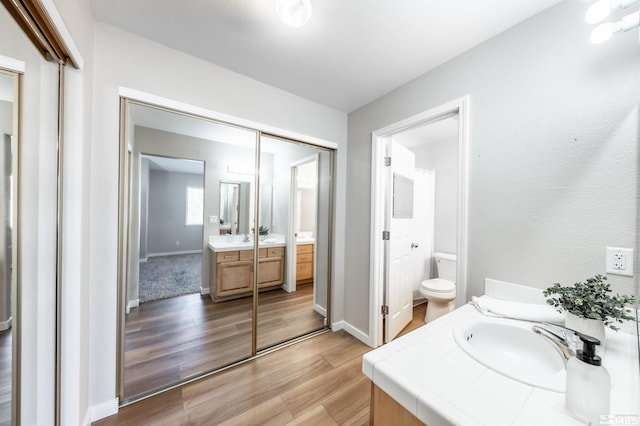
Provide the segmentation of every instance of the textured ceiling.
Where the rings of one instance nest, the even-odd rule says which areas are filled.
[[[92,0],[93,9],[97,19],[316,102],[346,112],[350,112],[560,1],[555,0],[313,0],[314,11],[309,23],[301,28],[289,28],[278,20],[272,0]]]

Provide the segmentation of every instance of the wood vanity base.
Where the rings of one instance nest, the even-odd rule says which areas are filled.
[[[377,426],[391,425],[404,426],[426,426],[423,423],[387,394],[374,384],[372,383],[371,401],[370,410],[370,425]]]

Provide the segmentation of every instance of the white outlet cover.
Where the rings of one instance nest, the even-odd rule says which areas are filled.
[[[633,254],[634,250],[628,248],[606,247],[606,273],[609,274],[625,276],[633,276],[633,271],[634,259]],[[622,260],[619,259],[620,256]]]

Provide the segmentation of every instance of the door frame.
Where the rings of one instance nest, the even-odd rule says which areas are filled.
[[[467,95],[373,131],[372,135],[371,194],[370,265],[369,320],[369,345],[374,348],[383,344],[383,324],[384,316],[381,311],[384,299],[385,263],[385,246],[382,239],[382,233],[385,229],[385,169],[384,162],[386,141],[393,135],[410,128],[430,123],[454,113],[458,113],[458,180],[457,199],[458,203],[457,224],[457,250],[456,307],[462,306],[466,301],[467,268],[468,178],[468,134],[469,112],[469,96]]]
[[[289,231],[290,236],[287,246],[287,253],[290,253],[287,257],[287,282],[283,289],[288,292],[295,292],[297,287],[296,276],[297,249],[296,227],[295,225],[297,213],[297,183],[296,181],[297,167],[304,164],[315,162],[316,166],[316,179],[319,183],[319,153],[314,154],[291,163],[290,164],[290,175],[291,179],[290,194]],[[319,193],[317,185],[316,188],[316,217],[314,229],[314,233],[317,239],[317,229],[319,201]],[[316,259],[316,250],[314,250],[314,281],[316,274],[315,269],[317,264]],[[313,299],[315,309],[316,304],[315,289]]]

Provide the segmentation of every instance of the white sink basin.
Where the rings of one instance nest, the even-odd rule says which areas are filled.
[[[505,319],[491,320],[487,318],[473,322],[459,325],[453,329],[454,338],[462,350],[478,362],[499,373],[526,384],[557,392],[565,392],[565,367],[563,359],[558,350],[544,337],[531,331],[531,323],[513,321]]]

